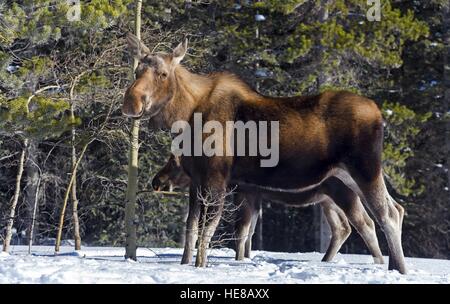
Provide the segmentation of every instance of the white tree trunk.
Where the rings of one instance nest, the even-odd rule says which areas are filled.
[[[35,241],[35,237],[36,223],[35,219],[38,215],[38,210],[36,202],[38,193],[38,183],[40,182],[40,178],[39,169],[37,165],[36,158],[38,152],[37,141],[30,139],[28,145],[28,156],[25,169],[26,173],[25,201],[26,205],[27,215],[25,222],[27,229],[27,234],[28,246]]]
[[[33,210],[32,215],[31,224],[29,230],[29,234],[28,245],[29,245],[28,249],[28,253],[31,254],[31,250],[33,243],[35,233],[34,232],[35,230],[36,216],[38,208],[39,196],[39,190],[41,179],[41,174],[39,171],[39,176],[36,188],[35,198]]]
[[[16,178],[15,192],[12,201],[9,212],[9,218],[7,222],[6,230],[3,245],[3,251],[8,253],[9,249],[12,236],[12,230],[14,222],[15,212],[19,197],[20,193],[21,185],[21,181],[23,173],[26,152],[28,147],[28,139],[24,139],[22,151],[19,160],[18,168]]]
[[[136,241],[137,238],[136,233],[135,210],[136,198],[138,183],[138,161],[139,139],[139,130],[140,120],[133,120],[132,123],[131,130],[130,147],[128,163],[128,181],[126,193],[125,220],[126,251],[125,258],[129,259],[136,260],[136,252],[137,248]],[[136,0],[135,21],[135,34],[138,39],[140,39],[141,33],[141,18],[142,0]],[[133,73],[138,64],[138,60],[134,58]]]
[[[92,141],[90,141],[84,145],[76,162],[73,168],[72,167],[71,177],[65,193],[63,204],[61,209],[59,222],[56,240],[55,245],[55,254],[57,254],[60,250],[60,246],[62,235],[62,233],[64,222],[65,213],[69,196],[71,192],[72,186],[74,182],[76,176],[75,173],[87,149],[87,148]]]
[[[72,210],[73,230],[75,245],[75,250],[81,250],[81,242],[80,229],[78,211],[78,204],[79,202],[77,196],[77,179],[76,160],[77,162],[75,142],[76,134],[75,126],[72,126],[72,137],[71,141],[72,147],[72,168],[74,176],[74,179],[71,190]],[[73,101],[72,99],[71,110],[71,116],[72,120],[75,118]]]

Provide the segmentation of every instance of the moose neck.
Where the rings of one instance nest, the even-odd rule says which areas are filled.
[[[164,123],[166,127],[170,127],[175,121],[180,120],[188,121],[197,107],[209,94],[212,88],[213,80],[206,76],[195,74],[190,72],[182,66],[177,66],[174,72],[173,89],[174,93],[172,98],[164,111]]]

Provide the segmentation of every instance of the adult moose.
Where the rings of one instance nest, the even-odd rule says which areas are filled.
[[[274,167],[260,167],[260,157],[244,156],[181,156],[182,167],[191,177],[189,214],[186,232],[186,241],[182,260],[183,264],[190,263],[201,208],[197,194],[215,193],[221,203],[215,208],[208,209],[211,218],[200,238],[195,266],[206,266],[206,250],[219,222],[223,205],[223,194],[230,182],[237,184],[248,184],[267,189],[276,189],[288,192],[300,192],[313,189],[331,177],[336,177],[358,195],[382,228],[389,247],[389,269],[395,269],[402,273],[407,273],[401,241],[401,217],[384,183],[381,159],[383,136],[383,123],[380,111],[372,100],[346,91],[329,91],[315,96],[271,97],[260,95],[235,76],[228,73],[216,73],[204,76],[192,73],[179,64],[187,52],[187,40],[176,47],[172,54],[158,53],[152,54],[149,49],[134,36],[130,34],[127,38],[130,50],[139,61],[135,80],[125,93],[122,113],[129,117],[137,118],[147,115],[155,126],[170,128],[173,123],[180,120],[187,121],[192,126],[194,113],[201,113],[204,122],[215,121],[223,125],[230,121],[279,121],[279,164]],[[229,144],[230,138],[223,138],[223,144]]]
[[[250,258],[252,239],[257,221],[261,200],[266,199],[276,203],[297,207],[301,207],[316,204],[320,204],[330,227],[332,236],[328,247],[322,261],[331,262],[351,232],[350,222],[361,236],[372,254],[375,263],[383,265],[383,258],[378,243],[374,223],[365,210],[358,196],[336,178],[332,177],[314,189],[299,193],[293,193],[267,190],[258,188],[242,186],[236,188],[236,203],[240,206],[236,222],[236,260],[241,260],[245,257]],[[152,181],[152,188],[157,191],[167,188],[188,188],[191,181],[189,176],[182,170],[178,157],[171,155],[167,163],[157,172]]]

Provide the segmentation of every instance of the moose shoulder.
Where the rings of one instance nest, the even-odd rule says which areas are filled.
[[[147,115],[160,127],[170,127],[175,121],[184,120],[192,124],[194,113],[201,113],[205,122],[214,121],[224,124],[229,121],[277,121],[279,125],[279,164],[274,167],[261,167],[257,157],[245,156],[182,156],[182,167],[192,177],[189,214],[185,248],[182,263],[190,263],[201,208],[197,192],[211,191],[219,195],[224,192],[231,179],[238,182],[276,190],[301,192],[318,186],[333,175],[358,195],[383,229],[390,251],[389,268],[406,272],[401,241],[401,217],[384,183],[381,164],[383,129],[381,113],[375,103],[369,99],[347,92],[327,92],[314,96],[279,98],[263,96],[254,91],[236,77],[227,73],[218,73],[205,76],[191,73],[179,64],[187,52],[187,41],[181,44],[170,54],[152,54],[135,36],[128,36],[129,46],[140,62],[136,79],[126,92],[122,110],[125,115],[136,118]],[[220,219],[223,203],[208,211],[211,216],[201,237],[196,262],[197,266],[206,266],[206,249]],[[223,144],[231,139],[224,137]]]

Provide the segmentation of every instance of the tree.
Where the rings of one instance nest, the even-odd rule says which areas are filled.
[[[23,147],[20,155],[17,173],[16,179],[15,190],[14,194],[9,211],[9,217],[7,221],[7,225],[5,230],[5,234],[3,242],[3,246],[2,250],[5,252],[9,252],[10,245],[12,236],[12,230],[14,222],[15,212],[17,205],[19,197],[21,186],[21,181],[24,167],[25,157],[28,141],[26,138],[23,143],[24,147]]]
[[[30,139],[37,141],[48,137],[60,135],[68,127],[77,121],[64,116],[58,120],[56,117],[66,110],[68,106],[64,101],[54,102],[41,97],[35,97],[35,94],[45,91],[48,87],[39,90],[27,98],[21,97],[11,100],[0,100],[0,106],[2,106],[0,113],[0,128],[7,134],[11,136],[16,136],[20,135],[23,139],[23,147],[21,153],[17,171],[16,184],[16,188],[10,209],[8,222],[5,235],[5,240],[3,250],[8,251],[12,228],[21,185],[21,180],[25,162],[25,156],[28,151]],[[34,199],[31,208],[31,218],[28,226],[29,230],[29,244],[32,244],[38,196],[37,198],[40,178],[38,179],[34,195],[29,195]],[[34,111],[29,110],[33,105]],[[33,103],[33,99],[36,99],[36,103]],[[34,162],[31,166],[37,166]]]
[[[22,137],[28,152],[28,165],[25,169],[27,179],[26,192],[25,196],[29,211],[25,219],[30,222],[26,227],[35,226],[35,217],[38,204],[38,186],[40,179],[38,165],[38,157],[41,151],[39,144],[44,140],[61,136],[69,128],[80,122],[74,115],[67,116],[66,112],[68,103],[64,101],[65,89],[69,84],[64,82],[65,78],[63,69],[56,65],[72,56],[66,51],[74,47],[69,39],[60,39],[64,35],[74,38],[78,36],[84,38],[77,41],[82,49],[87,47],[92,40],[86,39],[94,37],[82,33],[87,29],[98,36],[102,29],[110,25],[111,16],[115,18],[125,9],[124,4],[128,1],[117,1],[113,4],[100,0],[92,1],[84,6],[82,18],[75,22],[67,18],[68,8],[66,3],[62,1],[52,5],[52,1],[41,0],[37,1],[8,2],[0,7],[1,35],[0,64],[2,68],[0,72],[1,81],[0,88],[5,92],[5,96],[2,100],[2,133]],[[28,229],[28,233],[31,237],[34,232]],[[28,104],[32,110],[28,112]],[[58,47],[54,48],[55,43]]]
[[[126,193],[125,219],[126,241],[126,251],[125,258],[129,259],[136,260],[136,237],[135,210],[136,198],[138,183],[138,162],[139,140],[139,128],[140,122],[137,118],[132,121],[130,141],[130,147],[128,163],[128,181]],[[142,0],[136,0],[135,17],[135,33],[137,38],[140,39],[141,35],[141,20]],[[138,63],[138,59],[134,58],[132,70],[134,76],[134,71],[137,67]]]

